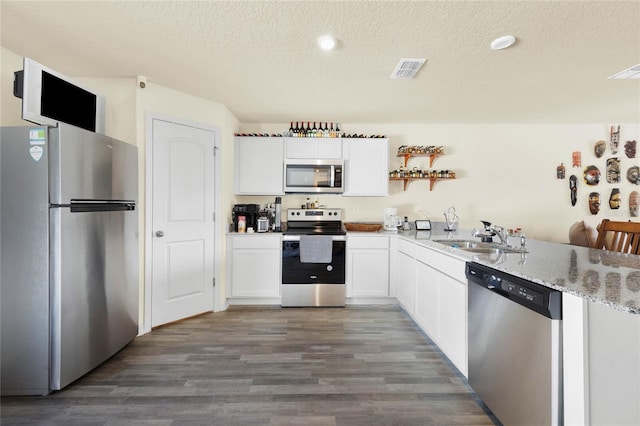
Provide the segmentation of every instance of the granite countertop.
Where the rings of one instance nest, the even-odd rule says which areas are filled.
[[[615,309],[635,314],[640,314],[640,256],[624,254],[564,244],[527,239],[526,253],[478,254],[440,244],[434,241],[441,239],[459,239],[480,241],[471,236],[471,230],[464,230],[449,232],[433,230],[435,231],[401,231],[394,235],[463,259],[481,264],[512,275],[598,303],[605,304]],[[510,245],[519,247],[519,238],[512,236],[509,240]]]

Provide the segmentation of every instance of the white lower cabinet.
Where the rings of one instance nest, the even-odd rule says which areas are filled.
[[[423,330],[431,336],[436,335],[438,330],[438,319],[440,310],[438,306],[439,296],[439,275],[437,271],[422,263],[423,262],[415,261],[416,277],[416,297],[414,317]]]
[[[396,260],[397,268],[396,297],[401,306],[412,316],[414,315],[415,290],[416,278],[416,263],[414,259],[402,251],[398,251]]]
[[[357,236],[347,235],[347,277],[346,296],[352,298],[389,297],[389,236]]]
[[[400,240],[398,245],[396,286],[397,290],[397,298],[400,303],[427,335],[432,339],[455,366],[466,376],[467,371],[467,296],[466,279],[464,273],[465,261],[438,252],[430,248]]]
[[[608,306],[563,292],[562,332],[563,344],[563,359],[564,425],[640,425],[640,332],[640,315],[619,311]]]
[[[230,286],[229,297],[234,298],[279,298],[281,282],[281,238],[279,234],[269,235],[262,234],[250,235],[228,235],[228,255],[230,255],[230,266],[228,270]]]
[[[466,283],[462,283],[435,269],[417,260],[416,273],[416,287],[415,320],[466,377],[467,372],[466,351],[467,342],[466,327],[467,308],[466,299]]]

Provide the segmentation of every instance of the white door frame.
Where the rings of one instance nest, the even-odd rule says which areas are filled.
[[[153,193],[152,189],[153,179],[153,120],[160,120],[185,126],[197,128],[213,132],[215,137],[214,146],[215,151],[214,164],[214,228],[215,232],[214,239],[214,276],[216,285],[214,289],[214,298],[213,305],[215,309],[217,299],[221,296],[218,291],[221,272],[220,268],[221,238],[223,234],[217,224],[220,216],[221,148],[221,133],[218,127],[191,121],[176,117],[154,112],[146,111],[145,116],[145,220],[143,228],[144,238],[144,312],[143,323],[139,327],[139,334],[144,334],[151,331],[152,291],[152,252],[153,234],[152,230],[153,204]]]

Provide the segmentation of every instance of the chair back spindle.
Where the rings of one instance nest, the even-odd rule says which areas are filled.
[[[640,223],[628,222],[618,222],[607,219],[603,219],[599,227],[595,248],[624,253],[633,254],[640,254]]]

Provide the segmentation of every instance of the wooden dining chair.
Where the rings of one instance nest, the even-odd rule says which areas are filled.
[[[598,236],[596,241],[595,248],[624,253],[633,254],[640,254],[640,223],[632,222],[627,222],[611,221],[608,219],[603,219],[601,223],[598,227]]]

